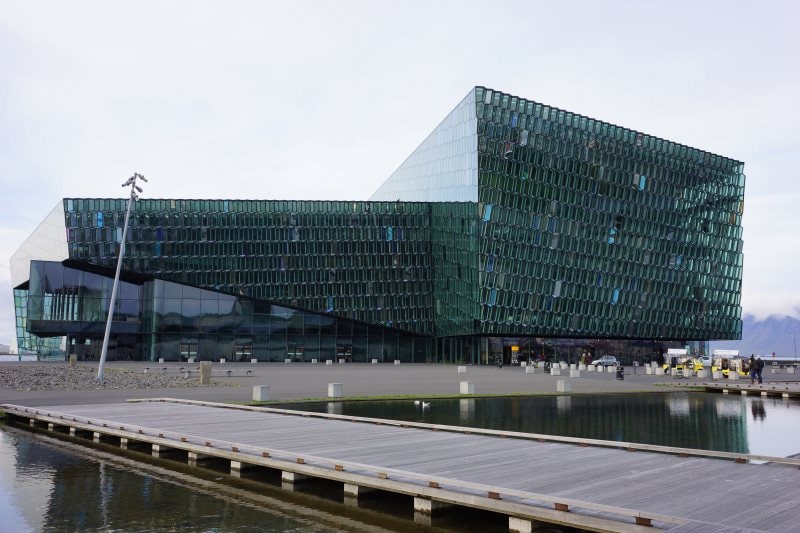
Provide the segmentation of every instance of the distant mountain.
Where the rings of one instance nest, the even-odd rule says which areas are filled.
[[[774,352],[777,356],[792,357],[796,355],[796,345],[800,349],[800,320],[787,316],[771,316],[762,320],[757,320],[753,315],[744,315],[743,320],[742,341],[711,341],[710,346],[711,350],[718,349],[737,349],[744,355],[754,354],[769,355]]]

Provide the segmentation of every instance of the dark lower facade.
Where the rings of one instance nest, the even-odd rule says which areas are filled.
[[[677,340],[580,339],[504,336],[467,336],[441,337],[425,336],[242,296],[231,295],[141,275],[124,273],[119,284],[107,357],[113,361],[171,361],[180,362],[225,359],[232,362],[249,362],[253,359],[264,362],[344,360],[348,362],[382,362],[496,364],[501,361],[507,364],[538,360],[577,362],[581,354],[615,354],[625,362],[649,360],[669,348],[691,346],[694,353],[705,353],[705,342]],[[32,261],[29,281],[25,289],[18,289],[20,302],[25,301],[27,334],[38,340],[38,356],[58,358],[76,354],[79,360],[99,360],[113,281],[112,272],[92,265],[73,262]]]

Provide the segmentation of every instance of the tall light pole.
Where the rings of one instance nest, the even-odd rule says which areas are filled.
[[[137,180],[148,181],[145,177],[140,174],[136,173],[121,185],[124,187],[131,187],[130,192],[121,240],[120,249],[112,291],[110,300],[106,326],[96,380],[98,382],[102,382],[104,378],[104,369],[113,317],[116,298],[119,280],[126,242],[126,239],[130,216],[134,202],[139,199],[137,193],[142,193],[143,189],[137,185]]]
[[[790,335],[793,339],[794,350],[794,354],[795,364],[797,363],[797,351],[796,338],[794,334],[790,334]]]

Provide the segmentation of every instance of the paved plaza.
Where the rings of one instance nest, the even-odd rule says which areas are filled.
[[[581,372],[580,378],[569,378],[569,370],[562,370],[562,376],[552,376],[537,368],[534,374],[528,374],[521,367],[466,366],[466,373],[458,373],[458,366],[419,364],[362,364],[260,363],[256,364],[234,363],[213,363],[213,379],[231,386],[176,388],[103,389],[62,391],[33,390],[23,391],[0,387],[0,402],[28,405],[105,403],[123,401],[132,398],[167,397],[224,402],[251,401],[253,385],[269,385],[271,400],[286,401],[326,397],[328,383],[341,383],[343,395],[347,397],[414,395],[458,395],[460,381],[473,381],[476,395],[556,394],[557,380],[570,380],[573,394],[651,392],[666,392],[678,389],[664,385],[702,383],[700,379],[673,378],[666,376],[644,375],[644,368],[625,367],[625,380],[617,380],[614,372]],[[183,376],[182,368],[193,370],[188,380],[198,380],[197,364],[163,363],[111,363],[106,366],[135,372],[164,373]],[[64,362],[24,363],[0,363],[0,366],[58,365],[67,366]],[[785,379],[789,377],[775,375],[773,379]],[[92,367],[97,363],[80,363]]]

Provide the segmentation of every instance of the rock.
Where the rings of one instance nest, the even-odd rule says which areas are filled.
[[[17,366],[5,365],[0,368],[0,389],[7,388],[26,391],[39,390],[59,390],[112,389],[178,388],[200,387],[199,380],[193,379],[188,380],[179,375],[158,374],[154,373],[144,374],[122,369],[106,368],[104,383],[96,383],[96,368],[87,366],[72,368],[60,365],[23,365]],[[228,386],[226,382],[212,381],[212,386]]]

